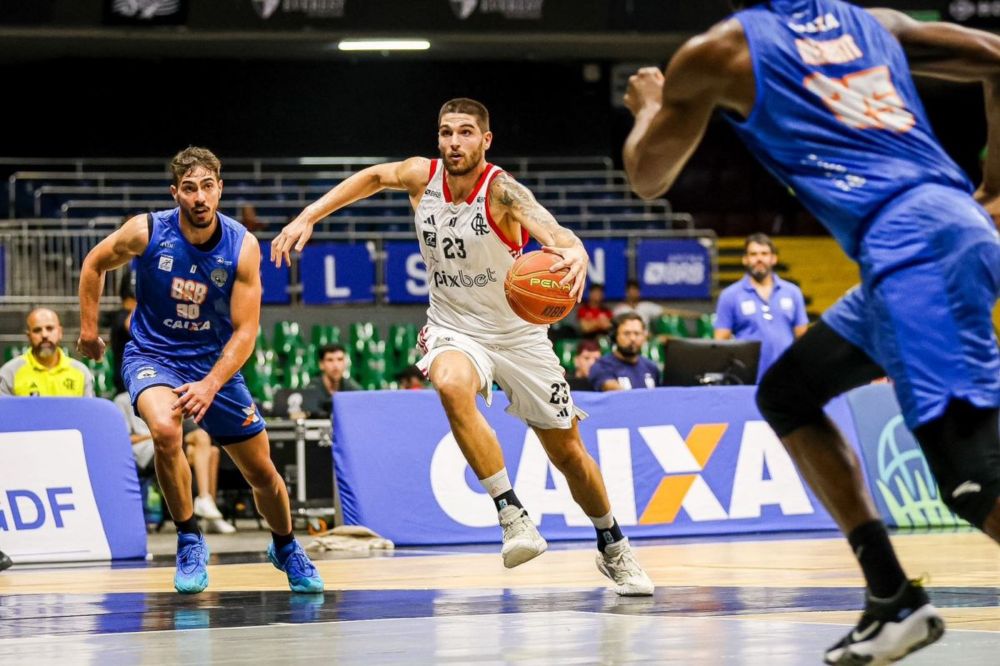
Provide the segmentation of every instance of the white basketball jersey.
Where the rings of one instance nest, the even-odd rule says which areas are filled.
[[[503,287],[506,274],[528,240],[528,233],[522,229],[522,238],[506,239],[491,217],[488,196],[490,183],[503,170],[489,163],[470,195],[463,201],[452,201],[442,160],[432,160],[430,170],[430,179],[416,209],[415,220],[416,233],[427,269],[429,286],[428,323],[463,333],[475,339],[495,344],[503,344],[524,335],[545,337],[545,326],[530,324],[514,314],[506,300]]]

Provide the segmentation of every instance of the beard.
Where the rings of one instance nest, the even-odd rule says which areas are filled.
[[[639,356],[640,350],[640,346],[624,345],[620,345],[615,348],[619,354],[629,360],[631,360]]]
[[[748,270],[749,273],[754,280],[758,282],[761,282],[767,278],[771,273],[771,268],[767,267],[756,267]]]
[[[213,223],[215,219],[214,210],[205,222],[198,219],[195,209],[191,209],[186,216],[189,223],[196,228],[201,229],[209,228]],[[204,209],[209,211],[212,209]]]
[[[56,351],[56,345],[49,342],[44,342],[32,348],[32,353],[35,358],[42,359],[47,359],[52,357]]]
[[[472,152],[466,154],[464,159],[457,165],[453,165],[448,158],[449,151],[440,151],[443,163],[448,174],[452,176],[463,176],[474,170],[482,160],[484,152],[482,145],[479,148]]]

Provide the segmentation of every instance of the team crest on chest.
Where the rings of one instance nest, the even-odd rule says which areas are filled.
[[[437,235],[435,231],[426,230],[422,232],[423,236],[424,243],[429,247],[433,248],[437,246],[436,239],[437,241]]]
[[[164,255],[159,257],[158,265],[158,269],[168,272],[172,270],[173,264],[173,257],[168,255]]]
[[[226,283],[228,278],[228,274],[225,270],[221,268],[217,268],[212,271],[210,275],[211,280],[217,287],[222,288]]]
[[[476,213],[472,221],[471,226],[472,230],[475,232],[476,236],[486,235],[489,231],[485,218],[481,213]]]

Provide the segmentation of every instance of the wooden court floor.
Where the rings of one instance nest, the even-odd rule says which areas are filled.
[[[388,555],[327,554],[316,562],[328,587],[324,595],[292,595],[282,574],[263,561],[261,552],[213,555],[207,592],[186,597],[173,593],[170,558],[132,566],[16,567],[0,575],[0,664],[135,663],[282,663],[323,659],[325,663],[391,664],[438,663],[534,663],[820,664],[823,648],[837,640],[855,621],[862,602],[862,581],[846,542],[833,535],[814,538],[706,539],[634,543],[638,557],[658,586],[653,598],[618,598],[594,567],[595,549],[589,544],[556,545],[541,557],[514,570],[505,570],[493,548],[400,549]],[[960,530],[893,536],[909,575],[922,576],[949,627],[942,641],[907,659],[906,664],[1000,664],[1000,548],[977,532]]]

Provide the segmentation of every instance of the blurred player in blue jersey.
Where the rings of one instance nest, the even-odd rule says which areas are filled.
[[[196,593],[206,589],[208,549],[194,516],[190,470],[182,445],[182,417],[193,417],[215,440],[222,444],[252,487],[257,507],[274,534],[267,554],[274,565],[286,573],[293,592],[322,592],[324,582],[294,537],[286,485],[270,460],[268,436],[239,370],[253,350],[259,323],[261,294],[259,245],[241,224],[217,212],[223,185],[219,159],[205,148],[190,147],[173,157],[171,193],[178,208],[135,216],[97,245],[84,260],[80,279],[81,331],[77,349],[88,358],[100,359],[106,347],[97,330],[98,306],[105,273],[135,258],[137,304],[130,323],[131,340],[126,346],[121,371],[134,408],[149,427],[154,441],[156,476],[179,533],[175,588],[182,593]]]
[[[719,108],[753,152],[830,231],[861,269],[863,285],[847,294],[773,365],[759,386],[757,404],[848,539],[867,582],[866,607],[856,628],[824,654],[829,664],[880,664],[895,660],[940,638],[945,626],[920,585],[907,580],[869,495],[856,455],[821,409],[830,398],[885,373],[891,377],[908,427],[915,433],[940,485],[943,499],[955,512],[1000,542],[1000,433],[1000,356],[989,316],[1000,289],[1000,244],[992,214],[1000,208],[1000,37],[946,23],[920,23],[894,10],[864,10],[839,0],[762,0],[741,3],[738,13],[682,45],[664,72],[646,67],[631,78],[625,101],[636,121],[624,147],[624,162],[634,190],[648,198],[668,191],[701,139],[714,109]],[[978,191],[939,146],[918,97],[903,47],[913,50],[912,72],[984,85],[989,130],[989,155]]]

